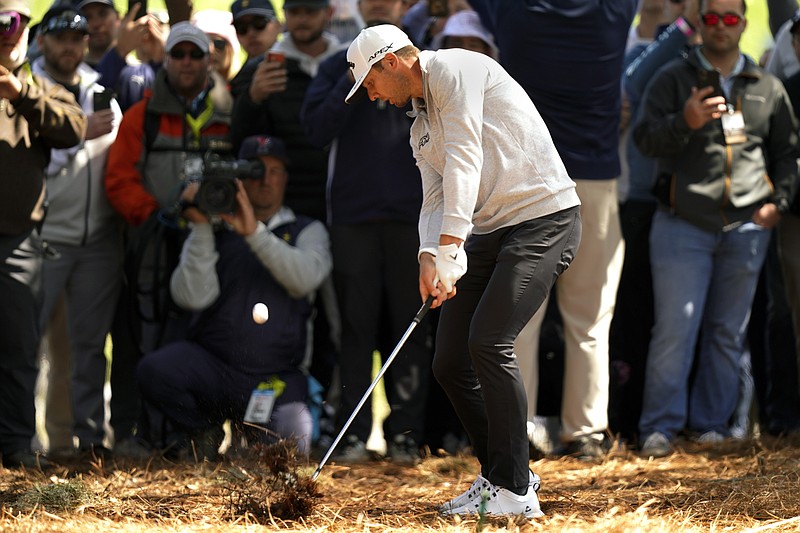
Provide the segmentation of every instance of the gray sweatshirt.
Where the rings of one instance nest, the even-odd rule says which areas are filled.
[[[498,63],[483,54],[457,49],[420,52],[424,98],[412,100],[415,120],[411,128],[411,146],[422,176],[423,200],[419,224],[420,252],[436,253],[441,233],[465,239],[469,233],[483,234],[580,205],[574,182],[570,179],[541,117],[525,91]]]

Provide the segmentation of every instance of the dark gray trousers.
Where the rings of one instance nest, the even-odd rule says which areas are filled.
[[[526,427],[527,411],[526,395],[513,347],[516,336],[544,301],[557,278],[570,264],[578,248],[581,232],[579,208],[575,207],[484,235],[471,235],[465,245],[468,261],[468,271],[457,283],[457,295],[443,304],[437,333],[433,372],[447,394],[468,434],[484,475],[494,485],[518,491],[524,490],[529,480],[529,457]]]

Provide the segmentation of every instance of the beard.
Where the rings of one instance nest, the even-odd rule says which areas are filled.
[[[311,44],[317,41],[322,37],[323,33],[323,29],[306,28],[302,28],[302,34],[298,36],[292,35],[292,38],[296,44],[306,45]]]
[[[61,55],[59,56],[54,56],[45,51],[44,55],[45,63],[47,70],[62,80],[67,80],[75,75],[78,67],[82,60],[82,57]]]

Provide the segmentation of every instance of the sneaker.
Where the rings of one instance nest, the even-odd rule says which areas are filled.
[[[112,450],[113,454],[118,457],[133,459],[144,459],[149,458],[154,454],[149,447],[148,447],[142,442],[134,437],[129,437],[116,442]]]
[[[725,436],[718,432],[711,430],[713,431],[708,431],[702,434],[695,439],[695,442],[702,444],[719,444],[725,441]]]
[[[440,506],[438,511],[443,515],[448,516],[458,514],[466,514],[479,512],[481,502],[485,491],[491,492],[496,489],[488,480],[479,474],[468,490],[455,498]],[[531,471],[529,471],[529,476],[528,493],[532,492],[536,501],[536,508],[541,513],[538,504],[538,498],[535,494],[539,491],[541,483],[539,476]],[[504,489],[500,489],[518,498],[522,497]],[[530,516],[542,516],[542,514],[535,514]]]
[[[7,454],[3,454],[2,459],[2,464],[5,468],[12,469],[24,468],[26,469],[47,470],[54,466],[44,457],[29,450],[20,450]]]
[[[188,450],[190,460],[195,459],[200,462],[205,460],[214,461],[219,457],[219,449],[225,436],[224,431],[221,425],[214,425],[191,435]]]
[[[672,445],[667,436],[660,432],[656,432],[649,435],[641,446],[639,455],[643,457],[650,457],[657,458],[664,457],[672,453]]]
[[[594,461],[600,459],[606,455],[607,451],[604,446],[602,436],[599,440],[596,435],[587,435],[568,442],[559,450],[558,455],[565,456],[570,456],[582,461]]]
[[[437,508],[441,514],[447,516],[455,514],[460,514],[455,511],[467,505],[474,500],[480,501],[482,490],[488,490],[492,485],[488,480],[479,474],[468,490]]]
[[[419,463],[421,459],[419,451],[419,447],[413,439],[404,435],[396,435],[392,441],[388,446],[388,454],[393,463],[403,465],[414,465]]]
[[[529,485],[525,495],[519,495],[507,489],[489,484],[489,486],[482,489],[478,498],[472,498],[464,505],[453,509],[447,514],[454,515],[467,515],[472,514],[496,516],[516,516],[521,515],[527,518],[540,517],[544,515],[540,508],[538,497],[534,485]]]
[[[348,436],[344,447],[340,448],[334,456],[334,460],[341,464],[354,464],[366,462],[370,460],[370,454],[366,447],[366,443],[360,440],[354,435]]]

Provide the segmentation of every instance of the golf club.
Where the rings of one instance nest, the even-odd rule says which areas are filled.
[[[413,331],[423,318],[429,309],[433,301],[433,296],[428,296],[425,302],[419,310],[416,315],[396,346],[379,371],[369,387],[331,445],[313,474],[312,480],[316,480],[326,462],[358,413],[404,344]]]

